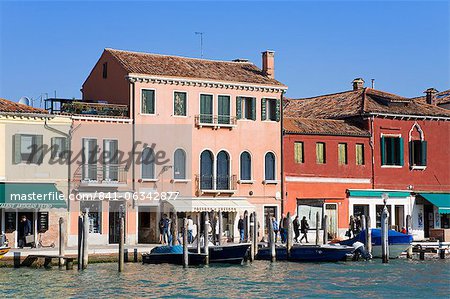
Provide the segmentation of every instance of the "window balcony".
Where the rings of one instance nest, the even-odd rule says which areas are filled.
[[[217,176],[196,174],[195,176],[196,190],[198,194],[213,193],[218,195],[222,193],[223,194],[232,194],[236,192],[237,188],[237,176],[235,175],[227,176],[229,175],[219,175]]]
[[[79,183],[80,186],[88,186],[95,187],[93,186],[110,187],[117,187],[121,185],[125,185],[127,182],[127,171],[124,166],[111,164],[111,165],[84,164],[83,164],[79,166],[74,175],[74,180]]]
[[[221,127],[225,128],[229,128],[231,129],[237,125],[236,116],[222,115],[200,114],[195,116],[195,124],[197,128],[206,127],[221,128]]]

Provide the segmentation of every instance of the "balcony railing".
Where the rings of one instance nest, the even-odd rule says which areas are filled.
[[[198,192],[203,193],[233,193],[237,188],[237,176],[235,175],[227,176],[229,175],[219,175],[215,176],[211,175],[204,175],[196,174],[196,188]]]
[[[200,114],[195,116],[195,125],[198,127],[214,127],[218,128],[223,127],[231,128],[237,125],[236,117],[227,115],[220,115],[204,114]]]
[[[124,166],[110,164],[112,165],[83,164],[76,171],[74,175],[74,180],[80,182],[81,185],[96,185],[100,184],[105,186],[112,185],[122,184],[126,184],[127,178],[127,171]]]

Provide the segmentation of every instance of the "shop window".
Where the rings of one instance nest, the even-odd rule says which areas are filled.
[[[384,206],[385,205],[376,205],[376,227],[379,228],[381,227],[381,216]],[[389,212],[388,224],[390,227],[390,219],[392,216],[392,214],[391,205],[387,205],[388,212]]]
[[[320,223],[316,223],[316,214],[319,213],[319,219],[323,219],[323,200],[298,200],[297,212],[297,216],[298,214],[300,220],[302,220],[304,216],[308,222],[310,229],[317,229],[315,228],[321,229],[321,221],[318,222]]]
[[[80,212],[83,213],[88,209],[89,229],[89,233],[102,233],[101,228],[101,222],[102,202],[100,201],[81,201],[80,204]]]

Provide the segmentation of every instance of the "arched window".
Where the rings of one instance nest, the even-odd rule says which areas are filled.
[[[249,152],[245,151],[241,153],[240,160],[240,180],[251,180],[251,157]]]
[[[206,190],[211,190],[213,187],[213,154],[208,150],[206,150],[201,153],[200,162],[200,185],[201,189]]]
[[[229,157],[228,153],[224,151],[220,151],[217,156],[217,174],[216,179],[217,185],[216,189],[221,190],[228,190],[230,185],[230,176]]]
[[[186,179],[186,154],[184,150],[182,149],[177,149],[174,154],[174,179]]]
[[[424,137],[424,133],[422,129],[419,124],[415,123],[412,127],[409,133],[409,159],[410,167],[414,168],[419,167],[425,167],[427,164],[427,142]]]
[[[265,179],[266,181],[275,180],[275,156],[273,153],[269,152],[265,154]]]
[[[143,150],[142,155],[142,179],[155,179],[155,157],[153,149],[148,147]]]

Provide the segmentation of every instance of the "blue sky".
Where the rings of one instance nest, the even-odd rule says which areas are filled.
[[[261,66],[261,50],[272,49],[276,51],[275,72],[276,78],[289,86],[288,97],[303,97],[348,90],[354,77],[363,77],[369,86],[372,78],[376,79],[376,88],[406,96],[420,95],[426,88],[433,87],[442,90],[450,88],[449,63],[449,5],[448,1],[434,2],[427,1],[373,2],[365,1],[297,2],[122,2],[0,2],[0,97],[17,101],[22,95],[37,98],[43,93],[53,94],[56,89],[58,97],[81,97],[80,87],[105,47],[196,57],[200,57],[200,40],[193,32],[204,31],[204,58],[226,60],[246,58]]]

